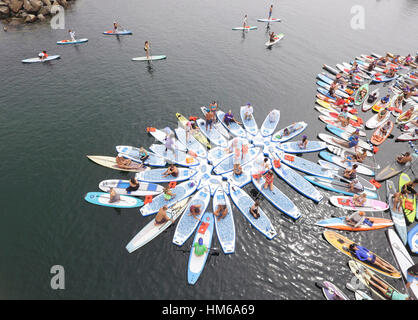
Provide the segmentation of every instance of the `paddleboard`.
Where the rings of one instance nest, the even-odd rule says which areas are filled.
[[[157,55],[155,56],[150,56],[148,59],[146,56],[142,57],[138,57],[132,58],[132,61],[151,61],[162,60],[167,58],[167,56],[163,55]]]
[[[41,63],[58,59],[60,59],[60,55],[51,55],[46,58],[41,60],[39,57],[26,59],[22,60],[22,63]]]
[[[354,98],[354,104],[358,106],[364,103],[368,97],[369,93],[369,85],[370,84],[366,83],[359,87]],[[360,96],[360,92],[364,89],[367,91],[365,95],[362,97]]]
[[[131,240],[126,246],[126,250],[131,253],[145,245],[155,238],[163,232],[174,223],[170,219],[164,223],[156,225],[155,223],[155,219],[152,219],[149,223],[142,228]],[[189,198],[187,198],[177,203],[172,207],[167,210],[167,216],[175,221],[182,214],[186,207],[189,200]]]
[[[325,142],[319,141],[308,141],[308,142],[305,148],[301,148],[300,145],[300,141],[293,141],[295,142],[290,142],[282,143],[278,145],[278,148],[288,153],[306,153],[317,152],[326,149],[327,145]]]
[[[213,126],[212,129],[208,125],[208,130],[206,130],[206,121],[202,119],[199,119],[195,121],[203,135],[207,137],[213,144],[226,148],[228,144],[228,142],[224,136]]]
[[[163,169],[154,169],[142,172],[137,173],[135,177],[139,181],[147,182],[152,183],[168,183],[173,181],[178,182],[184,181],[192,178],[196,175],[198,171],[193,169],[187,168],[178,168],[179,172],[177,177],[170,175],[164,178],[163,175],[167,169],[165,168]]]
[[[253,113],[249,119],[245,120],[245,110],[246,106],[241,106],[240,109],[240,113],[243,125],[248,134],[255,136],[258,132],[258,126],[256,122]]]
[[[204,146],[208,149],[211,149],[211,145],[206,137],[201,133],[199,128],[197,127],[191,131],[194,138],[198,141]],[[179,113],[176,113],[176,116],[181,127],[184,129],[189,121],[189,120]]]
[[[388,180],[386,182],[387,200],[389,207],[392,219],[394,223],[394,226],[398,234],[402,240],[405,245],[407,241],[407,228],[406,224],[405,217],[402,210],[399,211],[397,208],[394,208],[393,203],[393,197],[396,192],[395,186],[393,182],[394,181]]]
[[[267,18],[260,18],[256,20],[259,22],[265,22],[269,23],[274,22],[279,22],[282,20],[278,18],[265,19]]]
[[[223,120],[225,114],[223,111],[219,110],[218,110],[216,114],[218,119],[227,130],[233,135],[237,137],[247,138],[246,132],[240,125],[235,122],[231,122],[228,128],[228,126],[227,126]]]
[[[158,167],[163,167],[167,164],[165,160],[161,157],[151,152],[147,152],[149,156],[144,162],[141,159],[140,149],[135,147],[129,146],[116,146],[116,151],[121,154],[124,158],[127,158],[139,163],[143,163],[146,165]]]
[[[350,134],[355,132],[358,128],[359,127],[353,127],[352,125],[348,125],[344,127],[340,124],[342,123],[336,121],[335,118],[329,117],[324,115],[320,115],[319,118],[320,120],[329,125],[340,129],[345,131]],[[366,136],[366,134],[364,131],[360,130],[359,130],[358,134],[360,135],[358,136]]]
[[[394,127],[394,124],[390,119],[379,126],[374,132],[370,140],[373,144],[378,146],[379,145],[383,143],[390,135]],[[387,130],[386,134],[382,136],[380,131],[389,121],[389,127]]]
[[[89,160],[90,160],[102,166],[116,170],[122,171],[133,172],[142,172],[150,170],[150,168],[145,166],[145,165],[132,162],[130,165],[130,169],[122,168],[119,167],[116,162],[115,157],[105,156],[87,156]]]
[[[399,164],[395,159],[376,174],[376,178],[375,176],[376,181],[383,181],[387,179],[389,179],[410,168],[411,166],[411,162],[410,162],[406,164]],[[413,165],[418,157],[415,153],[411,153],[413,157],[412,165]]]
[[[203,238],[203,243],[207,248],[206,253],[200,256],[196,256],[194,247],[191,248],[189,257],[187,277],[188,277],[188,283],[192,285],[196,283],[202,272],[206,263],[210,250],[212,242],[214,226],[214,215],[210,212],[206,212],[202,218],[201,222],[199,223],[198,230],[193,241],[193,245],[198,242],[199,238]],[[205,223],[206,227],[202,224]]]
[[[331,136],[327,134],[321,133],[319,133],[318,136],[319,138],[327,143],[332,145],[337,146],[343,150],[352,154],[356,154],[356,152],[363,151],[363,148],[357,145],[355,149],[355,147],[348,148],[340,144],[341,143],[347,143],[347,141],[337,138]],[[369,151],[367,151],[367,156],[372,156],[373,154]]]
[[[224,254],[231,254],[235,252],[235,240],[236,236],[234,220],[232,208],[231,204],[228,197],[222,188],[218,188],[214,195],[213,200],[213,213],[218,209],[218,205],[226,205],[228,212],[224,218],[214,217],[216,233],[220,244]]]
[[[347,132],[344,130],[337,127],[331,125],[327,125],[326,128],[328,130],[332,133],[346,141],[349,141],[349,139],[352,135],[352,134]],[[371,145],[359,138],[357,146],[370,151],[372,150]],[[338,139],[337,139],[335,140],[342,141]],[[326,140],[330,140],[329,138]],[[358,135],[359,137],[361,136],[359,135]]]
[[[396,140],[401,141],[414,141],[418,140],[418,134],[417,134],[414,132],[407,132],[405,133],[404,133],[399,136],[398,136]]]
[[[154,128],[153,129],[153,130],[148,132],[156,139],[156,140],[163,144],[165,144],[167,137],[168,132],[175,134],[170,130],[172,129],[161,130]],[[174,148],[181,151],[185,152],[187,151],[187,147],[181,143],[181,142],[174,138],[173,137],[174,144]]]
[[[291,154],[281,153],[277,153],[281,161],[290,167],[299,171],[301,171],[310,175],[332,178],[334,174],[330,170],[326,170],[316,163],[300,157]]]
[[[251,224],[255,228],[270,240],[274,238],[277,234],[277,233],[268,217],[260,207],[258,208],[258,212],[260,215],[260,217],[256,219],[250,213],[250,208],[254,205],[254,200],[246,193],[240,188],[230,183],[230,197],[234,204],[244,216]]]
[[[272,110],[271,110],[269,114],[264,121],[260,129],[260,132],[263,137],[267,137],[272,135],[274,132],[280,120],[280,110],[274,109]]]
[[[172,162],[172,163],[187,167],[196,166],[200,164],[199,160],[188,154],[179,150],[174,150],[174,152],[171,150],[166,150],[165,146],[161,144],[152,144],[149,149],[153,152],[162,157]]]
[[[120,200],[111,203],[109,202],[110,198],[110,194],[102,192],[89,192],[85,195],[84,199],[88,202],[92,204],[109,207],[118,208],[135,208],[139,207],[143,205],[143,201],[137,198],[128,196],[120,195]]]
[[[347,238],[336,232],[327,230],[323,232],[323,234],[326,240],[339,251],[348,256],[357,262],[366,267],[382,274],[391,278],[395,278],[396,279],[401,277],[400,272],[388,262],[374,253],[370,251],[370,254],[373,254],[392,267],[395,271],[391,271],[383,269],[376,264],[369,262],[365,262],[358,259],[355,254],[351,253],[348,249],[350,244],[360,245]]]
[[[234,154],[232,154],[221,162],[213,169],[214,173],[219,175],[224,174],[233,170],[233,166],[235,161],[235,157],[238,156]],[[242,152],[238,155],[239,160],[237,160],[241,165],[242,166],[255,159],[259,153],[260,153],[261,149],[260,147],[255,147],[253,148],[249,148],[247,153],[243,155]]]
[[[393,225],[392,220],[382,218],[370,217],[365,218],[372,222],[372,227],[364,223],[359,226],[355,228],[345,222],[345,217],[339,217],[337,218],[332,218],[319,221],[314,224],[316,225],[328,228],[345,231],[365,231],[376,230],[380,229],[387,228]]]
[[[308,124],[302,121],[301,122],[297,122],[290,125],[280,130],[273,134],[271,141],[283,143],[295,137],[301,133],[306,129],[307,125]],[[286,128],[289,132],[289,134],[287,135],[283,134]]]
[[[69,40],[65,40],[59,41],[58,40],[57,45],[61,45],[74,44],[79,44],[88,42],[88,39],[84,38],[82,39],[76,39],[76,41]]]
[[[414,221],[416,214],[416,197],[415,195],[407,194],[408,199],[403,199],[402,201],[402,205],[403,211],[408,222],[411,223]],[[399,178],[399,191],[401,191],[403,186],[407,183],[412,181],[411,179],[406,173],[402,173]],[[407,208],[407,202],[411,203],[412,209]]]
[[[146,216],[157,213],[161,207],[165,206],[170,207],[176,203],[188,197],[196,191],[197,187],[197,182],[192,180],[176,185],[176,187],[171,189],[172,193],[175,194],[170,200],[166,200],[163,193],[153,198],[151,202],[146,204],[140,209],[140,213],[144,216]]]
[[[256,30],[257,28],[257,26],[248,26],[244,27],[236,27],[231,29],[234,30],[238,30],[242,31],[247,30]]]
[[[127,30],[126,30],[115,32],[112,30],[108,31],[103,32],[103,34],[108,35],[117,35],[115,36],[122,35],[132,35],[132,32]]]
[[[352,201],[352,197],[348,196],[333,196],[329,198],[329,199],[332,205],[346,210],[363,211],[367,212],[380,211],[384,211],[388,209],[388,207],[387,203],[382,201],[371,199],[366,199],[366,201],[363,206],[355,206]]]
[[[195,139],[191,133],[187,142],[187,137],[186,130],[181,127],[175,128],[175,132],[177,136],[180,143],[187,147],[187,149],[193,152],[199,157],[203,158],[207,158],[207,153],[206,148]]]
[[[340,289],[330,282],[324,280],[322,290],[327,300],[349,300],[349,299]],[[338,299],[336,296],[336,295],[339,297]]]
[[[133,191],[125,191],[130,185],[130,180],[109,179],[111,180],[104,180],[99,183],[99,188],[105,192],[109,192],[112,187],[117,193],[122,195],[137,196],[157,195],[163,192],[163,186],[159,185],[153,183],[139,182],[139,186],[137,190]]]
[[[326,151],[320,151],[319,156],[325,160],[335,164],[345,169],[350,168],[351,170],[352,166],[353,165],[349,162],[343,162],[344,158],[332,154]],[[357,173],[366,175],[370,176],[374,176],[376,174],[371,169],[361,165],[361,164],[356,163],[357,165],[357,170],[356,168]]]
[[[369,94],[368,99],[363,102],[362,109],[363,112],[366,112],[372,108],[377,100],[379,96],[379,88],[378,88],[374,90]],[[377,93],[376,98],[372,99],[371,96],[376,93]],[[369,101],[370,98],[370,103]]]
[[[196,229],[199,223],[209,204],[211,198],[210,193],[209,187],[205,187],[200,190],[192,197],[178,223],[174,233],[172,243],[181,246],[187,241]],[[190,207],[193,205],[197,206],[200,205],[200,214],[195,217],[190,214]]]

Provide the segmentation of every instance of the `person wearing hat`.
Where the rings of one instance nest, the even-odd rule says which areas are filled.
[[[356,228],[362,224],[364,224],[363,223],[365,219],[365,212],[363,211],[355,211],[355,212],[345,218],[345,222],[351,226],[355,228]]]
[[[198,241],[193,244],[194,250],[194,254],[195,252],[196,256],[201,256],[205,254],[208,250],[207,246],[203,244],[203,238],[201,237],[199,237]]]
[[[298,141],[298,147],[301,149],[306,149],[308,141],[307,136],[305,135],[303,135],[302,139],[299,143]]]
[[[250,103],[247,103],[247,104],[244,109],[244,120],[251,120],[253,115],[253,108]]]

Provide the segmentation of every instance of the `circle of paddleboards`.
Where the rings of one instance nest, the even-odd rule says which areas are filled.
[[[57,44],[58,45],[75,44],[79,44],[88,42],[88,39],[86,38],[82,38],[84,39],[78,39],[74,41],[72,40],[66,40],[58,41]]]
[[[168,58],[164,55],[158,55],[154,56],[150,56],[149,58],[145,57],[147,56],[141,57],[132,58],[132,61],[149,61],[162,60]]]
[[[242,31],[247,30],[256,30],[257,28],[257,26],[246,26],[245,28],[243,27],[236,27],[231,29],[234,30],[238,30]]]
[[[266,23],[275,22],[279,22],[282,20],[278,18],[269,18],[271,19],[265,18],[260,18],[256,20],[259,22],[268,22]]]
[[[132,35],[132,32],[127,30],[115,32],[112,30],[108,31],[103,32],[103,34],[108,35]]]
[[[143,201],[134,197],[127,196],[123,195],[120,195],[120,200],[113,202],[109,202],[110,198],[110,194],[102,192],[90,192],[85,195],[84,199],[88,202],[97,205],[118,208],[134,208],[139,207],[143,205]]]
[[[51,55],[44,59],[40,59],[39,57],[26,59],[22,60],[22,63],[41,63],[58,59],[60,59],[60,55]]]
[[[277,43],[282,39],[284,38],[284,34],[282,33],[280,33],[274,36],[274,41],[270,42],[271,41],[267,41],[265,44],[265,46],[269,47]]]

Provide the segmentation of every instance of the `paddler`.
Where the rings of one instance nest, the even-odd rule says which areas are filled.
[[[170,150],[172,151],[174,155],[176,155],[175,150],[174,144],[175,146],[174,134],[172,133],[168,133],[165,139],[165,152],[167,153],[168,150]]]
[[[392,289],[391,287],[371,273],[368,269],[365,269],[365,271],[370,277],[367,281],[368,283],[379,290],[387,299],[394,300],[411,300],[410,296],[406,294],[401,293],[396,290]]]
[[[361,261],[374,265],[390,273],[397,273],[398,271],[392,266],[366,248],[358,245],[354,243],[351,243],[348,248],[344,247],[343,248],[348,251],[349,251],[354,255]]]
[[[363,223],[365,219],[365,212],[363,211],[357,211],[353,213],[345,218],[345,222],[354,228],[356,228],[363,224]]]
[[[221,219],[225,218],[225,217],[228,213],[228,209],[225,203],[221,204],[218,204],[217,208],[213,214],[216,216],[218,221]]]
[[[371,61],[367,67],[367,71],[371,72],[372,71],[374,70],[377,64],[377,62],[378,61],[374,60],[372,62]]]
[[[201,213],[201,206],[203,205],[199,204],[197,205],[191,205],[190,207],[190,211],[189,215],[194,217],[195,219],[199,219],[197,218]]]
[[[238,124],[240,124],[234,117],[234,115],[233,115],[231,110],[230,110],[226,113],[225,114],[223,120],[229,129],[231,123],[234,122]]]
[[[120,201],[120,195],[116,192],[114,188],[110,188],[109,197],[109,203],[112,203]]]
[[[377,98],[378,93],[376,92],[375,92],[370,95],[369,96],[367,100],[368,103],[370,104],[374,102]]]
[[[341,111],[338,115],[337,119],[341,124],[344,127],[348,126],[350,121],[349,117],[348,112],[347,113],[348,108],[344,106]]]
[[[356,177],[350,182],[348,191],[355,193],[359,193],[364,191],[364,187],[363,186]]]
[[[276,34],[275,34],[273,30],[269,35],[269,42],[271,43],[275,41]]]
[[[69,32],[71,39],[72,42],[76,42],[75,36],[75,32],[74,31],[70,29],[68,32]]]
[[[405,57],[404,61],[404,65],[406,66],[410,66],[413,61],[413,56],[412,58],[411,54],[409,54]]]
[[[391,78],[395,77],[396,73],[396,72],[394,68],[389,68],[391,69],[387,72],[386,76],[387,78]]]
[[[260,203],[258,199],[257,199],[253,202],[255,203],[251,206],[249,211],[252,216],[256,219],[258,219],[260,216],[259,211],[258,213]]]
[[[172,193],[171,188],[168,186],[167,186],[163,188],[164,199],[167,201],[171,200],[176,194]]]
[[[178,177],[179,171],[177,167],[173,164],[170,164],[166,171],[161,175],[164,177],[166,177],[170,175],[174,177]]]
[[[397,162],[400,164],[406,164],[411,161],[413,160],[411,154],[409,152],[405,152],[407,153],[402,154],[396,158]]]
[[[173,219],[168,217],[167,212],[168,208],[167,205],[164,205],[164,206],[160,208],[155,218],[154,223],[156,226],[164,223],[170,221],[174,223],[174,221]]]
[[[42,52],[38,54],[39,59],[41,60],[45,60],[48,56],[47,52],[48,51],[44,50]]]
[[[205,118],[205,123],[206,131],[208,131],[208,125],[209,127],[209,132],[212,129],[214,120],[215,120],[215,113],[211,111],[210,111],[206,113]]]
[[[199,237],[198,241],[193,244],[194,252],[196,256],[201,256],[205,254],[208,250],[207,246],[203,244],[203,238],[201,237]]]
[[[268,118],[270,123],[272,123],[276,122],[277,118],[277,111],[275,110],[273,110],[269,113]]]
[[[213,102],[209,104],[209,108],[208,112],[210,111],[214,113],[216,115],[217,110],[218,112],[218,105],[216,101],[211,101]]]
[[[418,179],[414,179],[414,181],[411,181],[407,183],[404,185],[403,186],[401,191],[403,191],[408,194],[416,195],[415,187],[418,182]]]
[[[387,107],[383,108],[378,112],[377,117],[378,122],[382,121],[384,119],[388,112],[389,112],[387,108],[385,108]]]
[[[388,131],[391,126],[391,125],[390,121],[387,121],[379,130],[379,135],[383,137],[385,137],[387,135]]]
[[[115,21],[114,20],[113,27],[113,33],[118,33],[118,23]]]
[[[303,139],[299,142],[298,143],[298,147],[301,149],[306,149],[308,142],[307,136],[305,135],[301,138]]]
[[[243,25],[244,31],[247,27],[247,14],[245,14],[243,21]]]
[[[348,179],[351,180],[355,179],[357,174],[357,172],[356,170],[358,166],[359,165],[355,164],[350,168],[346,168],[344,173],[343,176]]]
[[[263,189],[267,189],[268,187],[273,193],[273,189],[274,183],[273,185],[274,179],[274,174],[272,170],[270,169],[264,176],[265,182],[263,186]]]
[[[149,155],[145,148],[141,147],[140,146],[138,153],[139,151],[139,155],[140,159],[142,162],[143,164],[149,157]]]
[[[367,91],[364,87],[359,93],[361,101],[362,100],[363,100],[367,93]]]
[[[126,192],[129,193],[133,191],[134,191],[138,190],[140,185],[139,184],[139,183],[135,177],[132,177],[129,181],[129,185],[126,189]]]
[[[250,103],[247,103],[247,104],[244,109],[244,120],[251,120],[253,116],[253,108]]]
[[[354,206],[363,207],[367,200],[367,196],[366,193],[363,193],[359,195],[358,194],[354,194],[352,198],[352,203],[353,201]]]
[[[335,97],[335,92],[338,88],[338,84],[335,80],[334,82],[332,82],[330,86],[328,91],[328,95],[332,97]]]
[[[332,137],[332,141],[333,141],[338,144],[344,147],[349,148],[353,148],[356,150],[358,145],[359,139],[358,135],[353,135],[355,136],[350,136],[348,139],[348,141],[342,141],[336,140],[336,139]]]
[[[269,9],[269,12],[268,19],[271,20],[272,13],[273,9],[273,4],[272,4]]]
[[[402,209],[402,201],[403,199],[407,199],[407,196],[406,191],[400,191],[402,192],[397,192],[394,194],[392,199],[393,203],[393,208],[398,211],[401,211]]]
[[[188,121],[185,126],[184,131],[185,129],[186,139],[186,144],[189,144],[190,140],[191,132],[192,134],[193,130],[192,123],[189,121]]]
[[[147,59],[149,60],[150,58],[150,43],[147,39],[147,41],[145,41],[144,46],[144,50],[146,54]]]

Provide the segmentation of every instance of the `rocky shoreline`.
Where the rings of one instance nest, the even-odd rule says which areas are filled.
[[[0,19],[3,23],[11,25],[17,25],[25,23],[32,23],[38,21],[45,21],[47,17],[52,15],[51,10],[52,6],[57,5],[67,8],[74,0],[0,0]]]

